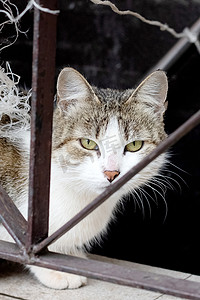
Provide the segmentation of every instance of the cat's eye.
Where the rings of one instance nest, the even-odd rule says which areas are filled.
[[[134,141],[130,143],[125,146],[125,151],[134,152],[135,152],[141,149],[143,145],[143,141],[135,140],[137,141]]]
[[[84,138],[82,138],[81,137],[80,142],[83,148],[87,149],[88,150],[97,150],[99,149],[97,144],[92,140]]]

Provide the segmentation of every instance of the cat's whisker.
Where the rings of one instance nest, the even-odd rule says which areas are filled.
[[[155,184],[155,178],[152,178],[149,183],[146,183],[145,186],[146,186],[152,190],[155,194],[158,193],[163,201],[165,205],[165,212],[164,221],[166,220],[168,209],[167,203],[165,199],[165,197],[166,189],[163,189],[163,187],[159,185],[159,181],[158,180]],[[158,204],[158,202],[153,199],[156,204]],[[161,191],[161,192],[158,190],[159,188]],[[154,187],[155,185],[156,187],[156,188]]]
[[[142,212],[143,218],[145,215],[143,202],[138,194],[139,193],[135,190],[133,191],[132,189],[130,192],[131,196],[132,195],[135,205],[135,210],[137,206],[138,206],[138,207]]]
[[[151,179],[151,181],[150,181],[152,185],[154,185],[160,189],[163,193],[164,195],[167,189],[167,187],[169,188],[173,188],[173,186],[166,180],[159,178],[158,179],[158,175],[157,177]]]
[[[181,186],[178,181],[173,178],[172,178],[168,176],[163,176],[165,177],[161,179],[161,178],[159,179],[161,184],[163,181],[163,185],[164,185],[168,188],[172,190],[175,190],[176,189],[175,185],[178,186],[178,187],[181,192]],[[172,182],[175,184],[170,183]]]
[[[150,199],[152,199],[153,202],[157,205],[158,205],[158,201],[156,191],[158,190],[154,189],[151,189],[151,190],[153,193],[155,197],[154,199],[153,196],[152,197],[150,193],[149,193],[144,189],[143,188],[143,193],[147,194]]]
[[[164,184],[165,185],[169,188],[173,190],[176,190],[176,186],[178,186],[180,193],[182,190],[182,189],[181,185],[178,180],[177,180],[174,178],[168,175],[171,174],[175,176],[183,183],[187,186],[187,184],[183,178],[178,174],[175,172],[171,170],[167,169],[166,172],[168,174],[165,174],[165,170],[164,169],[163,174],[158,174],[157,177],[159,177],[159,180],[162,180]]]
[[[167,165],[168,164],[174,167],[180,171],[186,174],[190,174],[189,173],[181,168],[174,164],[170,161],[167,161]],[[176,173],[175,172],[175,174],[176,174]]]
[[[153,199],[144,189],[140,188],[139,187],[139,191],[146,201],[148,205],[150,218],[151,218],[151,208],[150,203],[146,195],[150,196],[151,199]]]
[[[168,166],[165,167],[165,165],[162,169],[163,173],[164,172],[170,173],[174,175],[180,179],[182,183],[184,183],[187,187],[187,184],[183,178],[177,173],[171,170],[171,169],[169,170]],[[189,174],[189,173],[181,168],[172,163],[173,162],[167,161],[167,165],[169,165],[170,165],[183,173],[190,175]],[[171,177],[170,178],[171,180]]]

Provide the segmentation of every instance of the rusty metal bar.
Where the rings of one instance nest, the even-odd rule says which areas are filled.
[[[92,259],[89,260],[76,257],[62,255],[50,252],[38,258],[35,262],[38,266],[42,266],[44,267],[80,275],[113,283],[143,289],[164,293],[184,298],[191,299],[200,299],[200,290],[199,283],[195,282],[178,279],[168,276],[135,269],[116,265],[111,263],[100,262]]]
[[[200,123],[200,110],[195,114],[182,125],[178,129],[168,136],[164,141],[160,143],[154,151],[153,151],[140,162],[129,171],[122,177],[105,190],[102,194],[97,197],[89,204],[82,210],[64,225],[50,236],[48,237],[38,244],[34,246],[33,251],[34,253],[38,253],[40,251],[45,247],[49,245],[55,241],[64,234],[72,228],[105,201],[115,192],[134,176],[151,162],[162,153],[174,144],[192,129]]]
[[[50,187],[50,168],[51,146],[52,123],[54,88],[55,64],[56,38],[56,25],[57,15],[43,12],[35,8],[34,15],[34,29],[33,52],[32,77],[32,105],[31,128],[31,143],[30,166],[29,202],[27,242],[26,246],[29,251],[33,245],[47,236],[48,232],[49,191]],[[42,6],[51,10],[55,10],[57,6],[57,0],[37,0],[36,2]]]
[[[30,257],[21,255],[19,250],[16,245],[11,243],[0,241],[0,256],[5,259],[8,259],[12,261],[16,261],[20,263],[41,266],[47,268],[80,275],[117,284],[143,289],[164,293],[183,298],[200,300],[200,292],[199,283],[187,280],[179,279],[160,274],[155,274],[151,272],[142,271],[135,269],[116,265],[112,263],[107,263],[89,259],[89,260],[81,258],[49,252],[40,256],[32,256]]]
[[[167,71],[181,56],[191,45],[191,44],[187,38],[181,38],[157,63],[149,70],[147,75],[156,70],[161,69]],[[190,29],[191,33],[195,36],[200,34],[200,17],[192,26]]]
[[[27,227],[27,222],[23,216],[19,211],[11,199],[2,187],[0,184],[0,219],[2,223],[13,238],[19,247],[24,247],[25,243],[25,239],[28,226]]]
[[[16,244],[0,240],[0,258],[11,261],[21,263],[25,263],[26,258],[21,252],[21,250]]]

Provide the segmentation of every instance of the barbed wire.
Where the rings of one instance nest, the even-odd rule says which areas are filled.
[[[167,24],[162,23],[158,21],[148,19],[136,12],[129,10],[122,11],[118,9],[116,5],[110,1],[104,0],[105,1],[99,0],[90,0],[93,4],[100,5],[108,6],[116,13],[120,15],[130,15],[135,17],[143,22],[148,24],[152,26],[156,26],[160,28],[161,31],[166,31],[176,38],[178,39],[182,38],[186,38],[189,42],[195,44],[195,45],[200,55],[200,42],[198,39],[198,32],[196,34],[186,27],[182,32],[178,33],[171,27]],[[10,0],[0,0],[4,8],[0,10],[0,12],[6,15],[8,19],[2,23],[0,23],[0,33],[5,25],[8,24],[14,24],[16,32],[16,35],[14,41],[7,45],[3,46],[0,50],[1,51],[7,47],[15,43],[19,35],[19,32],[23,32],[19,28],[18,23],[23,16],[30,10],[34,7],[44,12],[54,14],[58,14],[60,10],[52,10],[48,8],[40,6],[35,0],[30,0],[25,8],[20,14],[16,5],[10,2]],[[16,18],[14,15],[12,8],[14,8],[16,12]]]
[[[6,48],[14,44],[18,38],[19,34],[19,32],[22,33],[26,33],[19,29],[19,22],[22,17],[30,10],[34,7],[35,7],[41,11],[52,14],[58,14],[59,12],[59,10],[51,10],[51,9],[40,6],[35,0],[30,0],[24,10],[20,13],[19,14],[18,7],[14,4],[9,1],[11,0],[0,0],[1,4],[2,4],[4,9],[2,9],[1,8],[0,13],[3,13],[7,18],[7,20],[1,23],[0,24],[0,32],[2,31],[4,26],[7,24],[14,24],[16,35],[13,41],[7,45],[3,46],[0,50],[1,51]],[[15,10],[16,16],[14,16],[14,12]]]
[[[90,0],[93,4],[100,5],[109,6],[112,10],[114,12],[120,15],[130,15],[135,17],[145,23],[146,23],[150,25],[159,27],[161,31],[166,31],[168,32],[173,36],[178,39],[183,38],[187,38],[187,40],[191,43],[195,44],[196,48],[200,55],[200,43],[198,39],[198,33],[194,34],[190,29],[186,27],[183,31],[179,33],[177,32],[167,24],[162,23],[158,21],[152,20],[150,20],[146,18],[140,14],[136,12],[129,10],[122,11],[117,8],[117,6],[110,1],[94,0]]]

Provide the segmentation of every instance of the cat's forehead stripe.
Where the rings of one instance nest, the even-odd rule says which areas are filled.
[[[105,148],[120,148],[123,143],[122,139],[123,139],[121,135],[118,121],[116,117],[114,117],[110,119],[107,126],[105,134],[102,140],[103,144]]]

